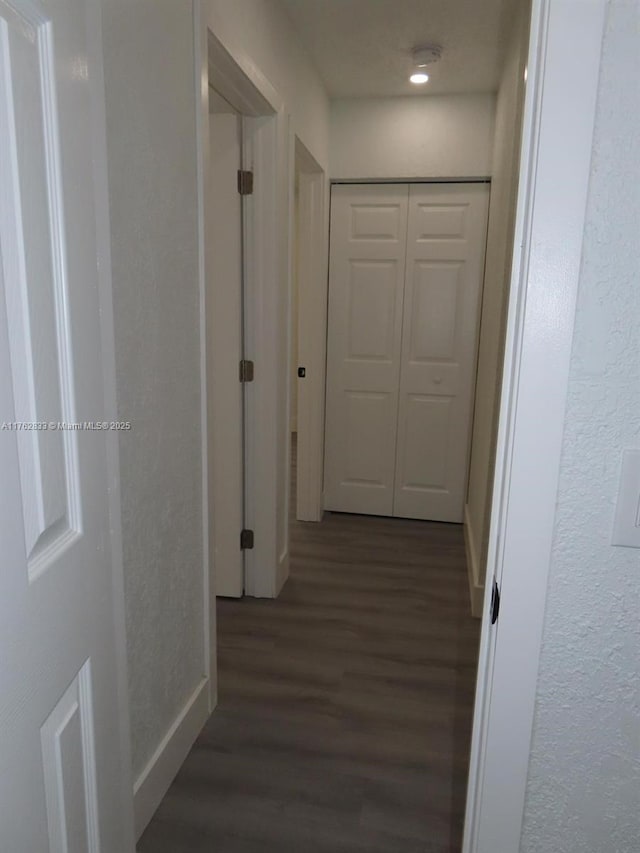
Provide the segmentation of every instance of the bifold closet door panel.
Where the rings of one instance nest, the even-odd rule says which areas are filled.
[[[479,184],[418,184],[410,186],[406,275],[398,421],[394,507],[393,514],[397,516],[462,523],[467,474],[475,378],[479,315],[483,280],[489,193],[489,185]]]
[[[327,404],[325,454],[325,508],[329,510],[384,515],[392,515],[402,327],[402,310],[405,270],[408,197],[408,185],[335,185],[332,191],[327,378]]]

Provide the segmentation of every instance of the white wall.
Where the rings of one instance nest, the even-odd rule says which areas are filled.
[[[299,38],[281,4],[275,0],[206,0],[208,11],[208,26],[234,58],[244,58],[262,73],[283,99],[292,120],[292,132],[297,134],[323,168],[327,168],[329,156],[329,103],[323,84],[299,43]]]
[[[419,96],[395,98],[339,99],[331,102],[330,157],[332,179],[441,177],[483,177],[491,175],[495,101],[493,93],[443,96]]]
[[[640,256],[637,245],[640,228],[640,161],[636,150],[640,131],[640,40],[638,0],[611,0],[608,10],[593,153],[592,170],[565,425],[563,457],[556,515],[555,544],[553,548],[521,852],[624,853],[637,850],[640,830],[640,551],[610,545],[622,449],[640,447]]]
[[[134,776],[138,779],[203,678],[204,661],[202,488],[198,254],[193,23],[191,3],[168,0],[102,0],[103,21],[118,410],[119,418],[132,421],[132,431],[120,435],[122,509],[127,635]]]
[[[495,461],[499,399],[504,351],[505,323],[513,244],[512,239],[518,178],[525,68],[528,48],[529,2],[521,2],[512,23],[498,92],[492,162],[492,178],[477,376],[467,503],[465,509],[465,537],[473,614],[479,616],[481,612],[488,543],[493,474]]]

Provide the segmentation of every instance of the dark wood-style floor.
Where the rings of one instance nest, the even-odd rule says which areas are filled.
[[[456,525],[329,513],[322,524],[291,524],[291,575],[278,600],[218,600],[219,703],[138,845],[140,853],[454,853],[460,852],[479,630],[479,623],[470,616],[462,530]]]

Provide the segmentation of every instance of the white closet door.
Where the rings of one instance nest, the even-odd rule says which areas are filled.
[[[479,313],[484,267],[489,189],[487,184],[419,184],[410,187],[407,256],[394,504],[393,514],[397,516],[462,523],[468,464],[469,442],[473,405]]]
[[[325,457],[325,508],[331,510],[386,515],[392,515],[402,326],[402,305],[405,271],[408,185],[341,185],[333,188],[332,197],[328,343],[326,448]]]

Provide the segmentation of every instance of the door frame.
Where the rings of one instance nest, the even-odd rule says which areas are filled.
[[[296,519],[302,521],[321,522],[323,514],[323,477],[327,313],[328,214],[326,201],[328,184],[324,171],[297,136],[294,141],[295,172],[299,180],[299,193],[297,215],[297,238],[296,269],[291,272],[298,280],[298,316],[292,320],[298,324],[298,363],[306,368],[306,376],[298,385],[297,421],[298,445],[297,464]],[[296,213],[294,204],[292,208],[292,222]]]
[[[245,594],[257,597],[276,597],[288,576],[288,523],[284,488],[288,475],[286,410],[288,406],[282,367],[288,360],[287,314],[289,303],[289,153],[289,119],[282,97],[244,52],[238,49],[229,50],[216,35],[215,19],[206,0],[194,0],[196,104],[196,149],[199,195],[198,205],[201,336],[201,415],[204,494],[219,486],[207,450],[210,425],[207,414],[206,312],[206,290],[212,262],[207,259],[207,230],[212,219],[208,107],[209,78],[215,79],[215,87],[243,116],[243,159],[254,169],[254,192],[246,198],[244,220],[245,326],[245,356],[255,362],[255,379],[246,389],[245,459],[246,523],[255,533],[255,547],[245,552]],[[215,680],[216,602],[213,575],[216,571],[212,538],[209,532],[209,563],[204,584],[208,605],[207,653]],[[205,500],[203,524],[208,531],[208,506]],[[215,689],[211,697],[211,708],[216,703]]]
[[[87,6],[87,35],[92,54],[100,59],[93,63],[93,94],[96,107],[93,112],[95,216],[96,222],[97,274],[98,278],[103,379],[104,413],[108,421],[118,421],[116,359],[111,252],[111,238],[104,69],[102,33],[102,15],[97,4],[92,3]],[[126,609],[122,525],[122,509],[120,468],[119,435],[117,431],[109,431],[105,434],[108,482],[108,498],[113,591],[120,743],[124,777],[120,792],[121,805],[125,831],[126,851],[135,851],[135,810],[128,672],[128,653],[126,639]]]
[[[463,853],[520,850],[549,570],[551,560],[565,412],[588,188],[606,0],[533,0],[514,242],[516,248],[512,268],[494,486],[465,823]],[[494,576],[499,586],[502,601],[498,622],[491,626],[490,611]],[[540,418],[540,388],[545,390],[544,418]],[[579,53],[571,46],[580,43]]]

